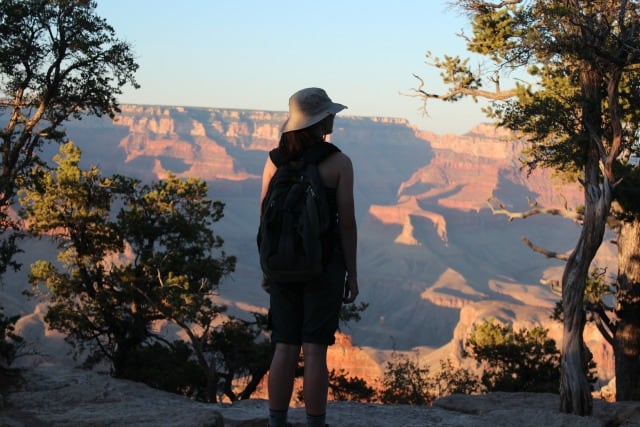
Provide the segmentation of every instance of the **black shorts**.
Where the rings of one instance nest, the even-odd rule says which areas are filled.
[[[339,325],[339,318],[344,290],[346,269],[344,262],[344,256],[340,250],[335,250],[329,262],[326,271],[321,279],[312,283],[269,283],[270,291],[270,312],[271,340],[275,343],[295,344],[312,343],[327,345],[332,345],[335,341],[334,335]]]

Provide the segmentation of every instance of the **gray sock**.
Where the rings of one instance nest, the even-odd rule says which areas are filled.
[[[325,427],[325,422],[326,414],[318,415],[313,415],[307,414],[307,427]]]
[[[274,410],[270,409],[269,412],[269,427],[287,427],[287,410],[281,411]]]

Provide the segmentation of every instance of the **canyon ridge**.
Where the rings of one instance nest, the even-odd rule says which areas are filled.
[[[463,342],[474,322],[490,317],[520,327],[544,326],[560,346],[563,325],[549,318],[559,295],[543,284],[560,280],[563,263],[533,252],[520,239],[525,236],[538,245],[560,253],[571,251],[579,233],[579,225],[564,218],[540,215],[510,222],[504,215],[493,215],[486,200],[495,196],[511,210],[526,210],[530,200],[546,207],[575,207],[581,203],[581,188],[552,179],[551,171],[528,171],[521,168],[523,142],[490,125],[479,125],[466,135],[440,135],[417,129],[402,118],[337,116],[331,141],[352,158],[356,177],[355,192],[359,239],[359,300],[369,304],[360,321],[342,326],[337,343],[330,351],[330,365],[372,382],[379,378],[392,351],[410,352],[434,369],[446,358],[462,366],[470,362],[462,357]],[[249,311],[267,312],[268,298],[261,288],[255,239],[258,223],[260,177],[268,150],[277,145],[280,127],[286,118],[284,112],[157,106],[124,105],[117,119],[89,117],[66,124],[68,138],[82,149],[82,166],[96,165],[106,175],[117,173],[151,181],[165,178],[169,172],[181,177],[198,177],[208,182],[211,198],[226,203],[224,218],[214,228],[224,240],[225,253],[237,256],[237,270],[220,284],[219,300],[229,305],[230,314],[248,317]],[[21,272],[7,277],[0,293],[7,314],[21,314],[16,330],[38,349],[38,358],[21,359],[20,364],[59,360],[68,361],[68,350],[60,335],[43,325],[44,302],[25,299],[20,293],[27,287],[28,264],[38,259],[55,259],[53,247],[41,241],[28,242],[21,260],[25,266]],[[600,384],[606,384],[614,376],[612,351],[594,327],[588,326],[584,336],[596,362]],[[615,249],[606,243],[598,254],[597,263],[615,273]],[[50,159],[58,148],[47,147],[43,155]]]

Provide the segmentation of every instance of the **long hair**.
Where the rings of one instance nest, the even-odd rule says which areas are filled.
[[[290,160],[297,159],[306,149],[315,144],[324,142],[323,139],[313,135],[309,128],[308,128],[282,133],[278,147],[285,159]]]

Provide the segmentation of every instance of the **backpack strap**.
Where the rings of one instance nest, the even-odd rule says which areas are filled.
[[[302,155],[302,158],[308,163],[318,164],[328,156],[336,152],[341,152],[341,150],[336,146],[330,143],[323,142],[311,145]],[[274,148],[269,153],[269,157],[276,167],[279,167],[288,162],[288,160],[279,148]]]
[[[276,167],[280,167],[281,165],[285,163],[285,159],[281,152],[282,151],[278,148],[273,148],[269,153],[269,157]]]

